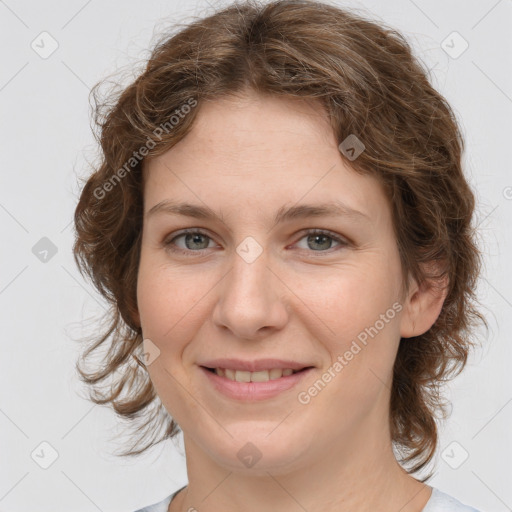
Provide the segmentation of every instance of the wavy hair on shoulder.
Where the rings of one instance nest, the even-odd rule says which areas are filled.
[[[449,289],[441,313],[431,329],[415,338],[401,339],[393,372],[390,408],[391,439],[402,465],[412,474],[425,467],[433,458],[439,440],[436,420],[447,416],[440,385],[463,370],[472,346],[475,327],[486,320],[478,310],[475,290],[482,262],[472,221],[476,201],[462,170],[463,139],[452,108],[428,80],[428,73],[412,52],[407,40],[398,31],[348,10],[311,0],[279,0],[261,4],[255,1],[239,2],[192,22],[171,35],[166,35],[155,45],[144,69],[133,82],[105,99],[98,98],[94,87],[96,135],[101,149],[101,161],[85,181],[74,215],[76,237],[73,249],[76,264],[109,304],[108,323],[83,353],[76,366],[93,402],[111,406],[119,416],[132,422],[140,421],[132,446],[121,455],[137,455],[162,440],[174,437],[180,430],[162,406],[146,371],[140,363],[142,331],[136,320],[137,307],[136,290],[142,230],[142,166],[144,159],[162,154],[187,135],[203,102],[236,94],[248,88],[269,96],[309,98],[325,110],[339,143],[352,133],[365,143],[365,151],[354,161],[346,161],[356,172],[372,175],[382,183],[389,199],[404,278],[412,276],[419,284],[448,277]],[[101,366],[88,371],[81,366],[103,348]],[[438,263],[439,273],[432,273],[430,263]],[[157,423],[162,431],[160,438],[155,437]]]

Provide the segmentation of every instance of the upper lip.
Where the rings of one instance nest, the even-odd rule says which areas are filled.
[[[277,368],[283,369],[290,368],[294,370],[300,370],[304,368],[314,366],[310,364],[280,359],[268,358],[249,361],[245,361],[240,359],[226,358],[210,360],[200,363],[200,366],[211,368],[219,368],[254,372],[259,371]]]

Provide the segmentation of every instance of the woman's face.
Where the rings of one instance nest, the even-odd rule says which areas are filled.
[[[150,377],[163,404],[184,432],[186,443],[200,451],[210,462],[235,471],[287,471],[311,464],[315,457],[347,455],[358,446],[373,446],[389,438],[387,418],[392,371],[405,316],[401,303],[402,275],[389,204],[380,185],[373,177],[356,174],[344,161],[323,111],[302,101],[249,95],[243,99],[221,99],[202,105],[190,134],[163,155],[145,163],[144,220],[137,297]],[[251,362],[267,358],[286,360],[282,363],[263,363],[263,368],[290,367],[288,360],[313,369],[265,383],[237,384],[200,367],[220,357]],[[178,215],[176,205],[191,204]],[[199,209],[212,213],[208,216],[193,215]],[[319,213],[336,205],[339,211]],[[265,379],[267,374],[259,373],[252,377]],[[246,381],[249,374],[241,373],[237,376]],[[161,205],[172,201],[173,209]]]

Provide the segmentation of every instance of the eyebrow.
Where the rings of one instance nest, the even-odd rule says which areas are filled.
[[[297,219],[326,216],[343,216],[352,218],[356,220],[362,220],[371,221],[370,217],[366,214],[350,207],[341,201],[331,201],[326,203],[316,204],[302,204],[289,207],[283,206],[277,212],[274,219],[274,223],[276,224]],[[196,205],[188,203],[176,202],[168,199],[160,202],[153,206],[146,214],[148,218],[158,214],[162,214],[184,216],[199,219],[214,219],[225,223],[222,213],[218,214],[207,206]]]

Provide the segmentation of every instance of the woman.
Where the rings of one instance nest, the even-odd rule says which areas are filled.
[[[76,365],[95,402],[110,404],[120,416],[143,423],[126,455],[136,454],[183,431],[189,485],[142,511],[296,511],[375,510],[408,512],[475,511],[439,490],[412,476],[432,462],[438,442],[436,419],[446,416],[439,383],[463,370],[472,345],[471,330],[482,318],[475,305],[475,288],[480,262],[471,227],[475,199],[460,167],[463,142],[451,108],[430,83],[401,34],[340,9],[315,2],[293,0],[233,5],[198,21],[157,45],[142,74],[105,111],[98,109],[103,162],[85,183],[75,215],[77,235],[74,251],[77,263],[114,307],[110,325],[86,352],[85,357],[107,345],[103,368],[89,372]],[[107,391],[99,389],[104,381],[112,383]]]

